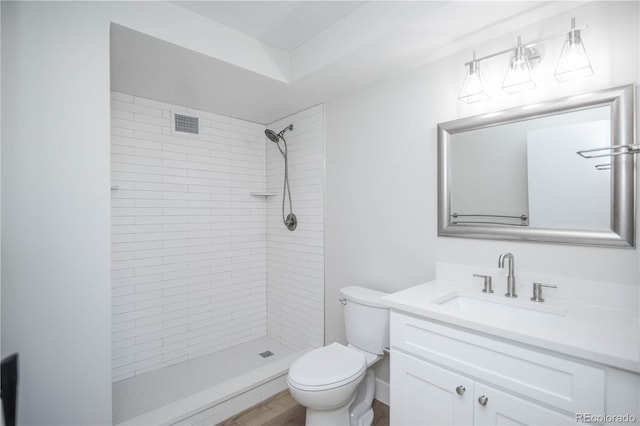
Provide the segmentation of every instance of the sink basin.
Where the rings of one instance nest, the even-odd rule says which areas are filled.
[[[510,299],[497,295],[474,294],[470,292],[456,291],[433,301],[436,304],[460,312],[484,316],[499,320],[520,322],[535,326],[552,326],[558,324],[567,314],[568,310],[558,307],[538,304],[527,300]]]

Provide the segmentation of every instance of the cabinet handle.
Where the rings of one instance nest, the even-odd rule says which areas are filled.
[[[462,395],[464,394],[466,389],[465,388],[465,387],[461,385],[456,387],[456,392],[458,395]]]
[[[488,399],[485,395],[481,395],[478,399],[479,404],[483,406],[486,406]]]

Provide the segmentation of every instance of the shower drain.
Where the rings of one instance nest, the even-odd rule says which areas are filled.
[[[271,357],[269,356],[275,355],[270,351],[266,351],[258,354],[260,355],[260,356],[264,358]]]

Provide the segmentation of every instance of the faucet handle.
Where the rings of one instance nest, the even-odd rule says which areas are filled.
[[[534,282],[533,285],[533,296],[529,299],[535,302],[544,302],[544,299],[542,297],[542,287],[553,288],[557,288],[557,285]]]
[[[473,275],[474,277],[483,278],[484,280],[484,287],[482,291],[483,292],[488,293],[492,293],[494,292],[492,288],[492,277],[488,275],[474,274]]]

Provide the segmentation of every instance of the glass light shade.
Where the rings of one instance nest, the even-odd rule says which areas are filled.
[[[557,81],[564,82],[578,78],[590,76],[594,73],[580,36],[580,30],[576,30],[572,29],[569,33],[567,39],[564,43],[561,55],[556,68],[554,75]]]
[[[504,79],[503,82],[502,89],[507,93],[511,94],[526,90],[534,89],[536,86],[531,77],[531,68],[523,47],[519,44],[516,50],[516,54],[511,60]]]
[[[470,65],[465,77],[462,88],[459,95],[459,100],[464,102],[471,103],[487,100],[491,97],[484,91],[483,77],[480,71],[478,62],[473,61]]]

